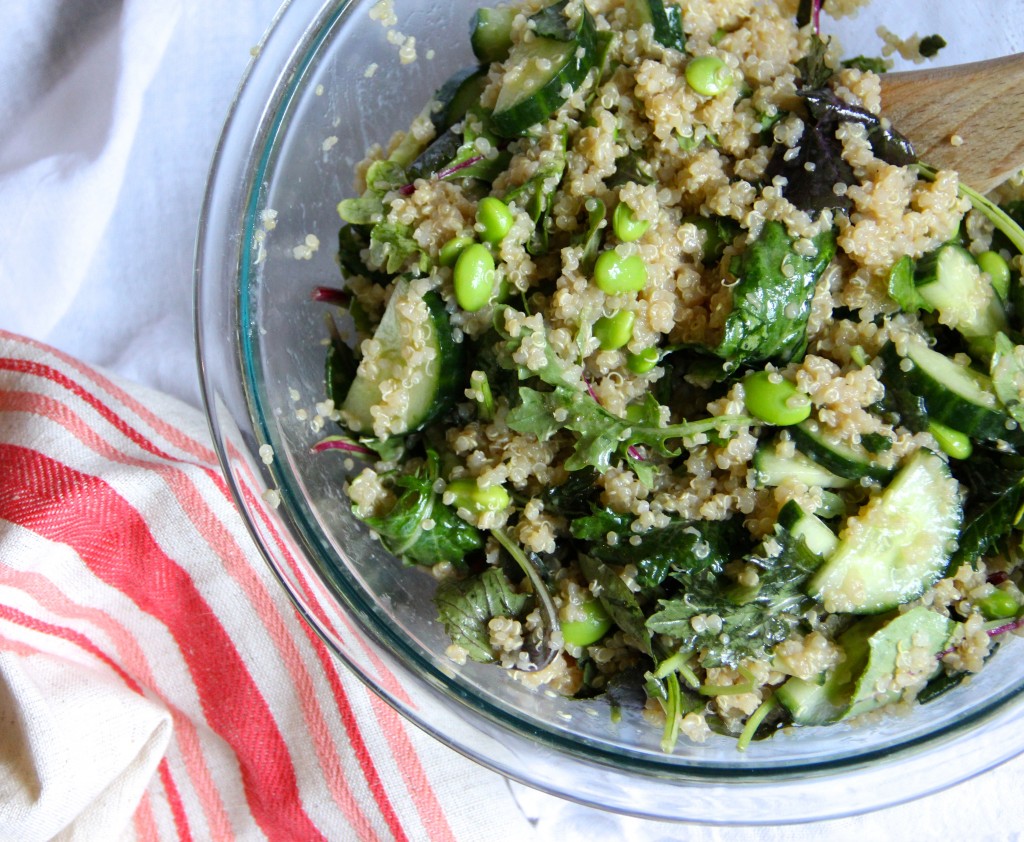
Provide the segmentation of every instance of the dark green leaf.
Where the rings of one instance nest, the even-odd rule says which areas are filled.
[[[826,55],[829,42],[820,38],[818,34],[812,34],[809,53],[797,61],[796,66],[799,73],[800,87],[806,89],[814,89],[823,87],[831,78],[834,72],[826,63]]]
[[[645,625],[644,615],[633,593],[613,569],[594,558],[581,554],[578,558],[580,567],[584,575],[591,584],[591,589],[614,622],[625,634],[636,642],[646,654],[653,656],[650,635]]]
[[[765,224],[759,237],[740,255],[733,259],[730,272],[738,279],[733,289],[733,308],[726,320],[722,342],[712,352],[726,361],[726,370],[734,370],[744,363],[773,360],[782,362],[801,357],[806,345],[806,327],[816,283],[835,254],[835,236],[830,228],[813,239],[818,252],[812,257],[804,257],[793,250],[794,241],[781,222],[771,221]]]
[[[528,601],[528,595],[515,593],[510,582],[501,569],[493,568],[467,580],[446,582],[439,587],[435,597],[435,604],[438,610],[440,619],[453,643],[464,648],[472,660],[485,663],[495,661],[496,657],[490,643],[488,624],[494,617],[519,617]]]
[[[334,402],[335,406],[341,406],[355,377],[358,366],[358,361],[352,349],[342,339],[339,335],[335,334],[332,338],[326,354],[325,370],[326,393],[328,398]]]

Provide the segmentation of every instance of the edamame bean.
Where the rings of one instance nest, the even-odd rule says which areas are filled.
[[[1003,590],[995,590],[990,594],[978,600],[977,606],[986,620],[995,620],[1008,619],[1016,616],[1019,612],[1021,607],[1011,593]]]
[[[966,459],[971,455],[973,448],[969,437],[961,432],[935,421],[929,421],[928,430],[933,436],[941,449],[952,458],[959,459]]]
[[[627,310],[620,310],[612,315],[599,318],[593,328],[594,335],[599,340],[601,349],[607,351],[616,350],[626,345],[632,337],[635,315],[633,311]]]
[[[473,243],[463,250],[456,261],[453,272],[453,281],[456,299],[460,307],[469,312],[475,312],[487,304],[493,292],[495,269],[494,259],[486,247],[478,243]]]
[[[496,245],[500,243],[511,229],[514,222],[514,216],[508,206],[498,198],[492,197],[486,197],[479,202],[477,207],[476,218],[482,228],[481,235],[482,239],[489,243]]]
[[[784,379],[777,373],[762,371],[748,376],[743,380],[745,405],[750,413],[766,423],[778,426],[795,425],[807,419],[811,412],[810,398],[798,390],[795,385]]]
[[[510,505],[510,497],[502,485],[493,485],[481,488],[474,478],[465,477],[453,480],[448,483],[441,500],[449,505],[453,505],[456,509],[463,508],[475,514],[501,511]]]
[[[454,266],[458,258],[465,249],[475,241],[470,237],[463,236],[453,238],[446,242],[440,249],[438,259],[441,266],[446,267],[450,267]]]
[[[715,96],[723,92],[733,84],[733,75],[731,70],[723,60],[715,56],[701,56],[690,61],[685,68],[685,78],[690,87],[699,94],[706,96]]]
[[[606,634],[611,627],[611,620],[599,600],[589,598],[576,608],[574,613],[579,619],[566,620],[562,618],[560,625],[564,641],[569,645],[581,647],[593,644]]]
[[[999,297],[1005,301],[1009,294],[1010,268],[1006,260],[997,252],[989,250],[982,253],[976,258],[981,269],[989,275],[992,285]]]
[[[612,248],[603,252],[596,260],[593,277],[599,289],[610,295],[628,292],[637,292],[643,289],[647,281],[647,269],[641,257],[636,253],[623,258]]]
[[[657,349],[652,347],[635,354],[631,352],[627,357],[626,364],[628,369],[634,373],[641,374],[648,372],[654,368],[660,360],[660,353]]]
[[[613,213],[612,226],[615,234],[622,242],[631,242],[640,238],[647,230],[650,224],[648,220],[641,220],[636,218],[631,207],[624,202],[620,202]]]

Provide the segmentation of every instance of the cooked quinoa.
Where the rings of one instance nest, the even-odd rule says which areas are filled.
[[[995,521],[993,498],[1024,494],[1017,421],[1024,384],[1024,348],[1014,345],[1015,305],[996,277],[1003,265],[1016,290],[1021,259],[1011,237],[961,191],[956,172],[926,170],[883,118],[880,76],[842,63],[841,46],[796,23],[796,1],[526,0],[474,25],[504,25],[497,43],[478,44],[471,104],[451,113],[450,89],[355,168],[356,198],[341,202],[344,302],[360,335],[354,346],[335,337],[323,424],[339,423],[346,448],[367,460],[346,485],[355,512],[403,560],[433,569],[452,661],[491,661],[527,684],[589,699],[642,675],[647,715],[667,736],[701,742],[716,730],[749,740],[790,724],[823,724],[903,703],[984,665],[994,632],[1016,632],[1022,598],[1016,523]],[[932,353],[978,387],[973,399],[990,425],[962,429],[940,399],[908,403]],[[947,263],[970,282],[951,301],[921,297]],[[519,85],[548,106],[545,116],[520,125],[510,102]],[[524,77],[555,75],[562,60],[582,71],[538,92]],[[557,623],[547,616],[529,567],[541,569]],[[371,14],[388,28],[399,22],[385,0]],[[995,198],[1012,203],[1022,187],[1016,178]],[[984,485],[989,469],[1008,476],[1004,488]],[[892,573],[898,591],[881,593],[877,579]],[[832,15],[853,13],[861,2],[835,3]],[[295,257],[308,257],[320,244],[307,238]],[[696,74],[699,61],[718,74],[710,82]]]

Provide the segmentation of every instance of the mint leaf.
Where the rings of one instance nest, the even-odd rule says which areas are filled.
[[[492,662],[497,659],[490,643],[488,624],[494,617],[520,617],[530,597],[515,592],[510,581],[500,568],[490,568],[477,576],[461,581],[448,581],[439,587],[435,596],[435,604],[442,622],[452,643],[463,648],[472,660],[485,663]]]

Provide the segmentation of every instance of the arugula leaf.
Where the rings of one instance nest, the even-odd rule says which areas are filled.
[[[583,271],[586,275],[590,273],[597,258],[601,245],[601,234],[606,212],[606,205],[602,200],[592,197],[587,200],[585,205],[588,212],[588,227],[573,238],[574,244],[583,246],[583,252],[580,263]]]
[[[430,566],[447,561],[458,568],[465,569],[465,556],[484,545],[477,529],[459,517],[454,509],[443,504],[433,487],[438,474],[438,456],[430,450],[426,464],[414,473],[397,475],[394,480],[395,487],[401,491],[393,507],[384,515],[363,517],[354,505],[353,512],[378,534],[384,547],[407,563]],[[428,528],[424,525],[431,521],[433,525]]]
[[[651,637],[645,625],[644,615],[632,591],[612,568],[596,559],[584,554],[579,554],[578,559],[581,570],[591,585],[591,590],[601,603],[614,623],[640,646],[645,653],[653,657]]]
[[[408,176],[411,181],[420,178],[435,178],[439,180],[458,180],[472,178],[490,182],[505,169],[510,157],[506,151],[492,158],[480,154],[474,142],[477,137],[487,133],[473,131],[470,127],[472,121],[467,121],[463,130],[458,132],[449,128],[430,144],[409,167]],[[498,143],[493,136],[489,136],[493,143]]]
[[[523,434],[533,434],[543,442],[563,429],[577,433],[572,455],[564,463],[569,472],[591,467],[602,473],[610,467],[612,457],[618,453],[626,453],[630,447],[648,446],[667,456],[678,456],[680,451],[668,447],[668,440],[687,438],[702,433],[751,422],[746,416],[719,416],[697,421],[659,427],[649,409],[639,421],[630,421],[614,415],[599,405],[594,399],[578,390],[560,386],[549,392],[540,392],[529,387],[520,387],[521,404],[508,412],[507,423],[512,429]],[[646,406],[657,402],[648,394]]]
[[[430,270],[432,262],[429,256],[414,238],[410,226],[383,222],[377,222],[370,231],[369,254],[371,264],[384,268],[388,274],[395,274],[406,268],[408,263],[411,269],[423,274]]]
[[[496,657],[490,643],[488,622],[495,617],[517,617],[521,615],[529,599],[528,595],[514,592],[510,581],[500,568],[490,568],[477,576],[464,580],[451,580],[440,585],[435,596],[435,605],[439,613],[439,618],[452,642],[464,649],[472,660],[487,663],[495,661]]]
[[[637,583],[644,589],[654,588],[661,584],[670,573],[678,572],[691,573],[713,567],[719,568],[731,559],[736,537],[736,524],[731,521],[676,521],[665,527],[641,533],[632,533],[628,528],[620,533],[622,538],[617,545],[608,545],[603,535],[589,548],[590,554],[601,561],[620,566],[632,563],[638,570]]]
[[[680,572],[671,574],[681,585],[681,597],[659,600],[660,609],[647,619],[647,627],[652,633],[668,635],[679,640],[683,649],[703,651],[703,666],[736,666],[746,657],[766,657],[775,644],[786,639],[812,601],[803,591],[804,585],[820,562],[820,558],[808,549],[805,542],[781,532],[763,544],[760,553],[747,558],[761,570],[759,584],[752,594],[730,586],[730,582],[721,575],[721,567],[714,566],[691,573]],[[695,630],[692,620],[699,615],[717,615],[722,621],[721,630]]]
[[[527,212],[536,226],[527,247],[527,251],[533,255],[543,254],[547,252],[550,223],[550,214],[553,202],[567,165],[567,133],[563,131],[554,136],[556,144],[553,149],[544,150],[554,154],[546,155],[543,162],[532,176],[520,185],[508,191],[503,200],[508,204],[514,203]]]
[[[733,309],[727,317],[722,342],[711,351],[725,361],[725,369],[730,372],[745,363],[769,360],[787,361],[802,356],[806,345],[806,328],[816,284],[835,253],[835,234],[830,228],[813,239],[818,252],[812,257],[804,257],[793,250],[794,240],[779,221],[766,222],[759,237],[741,254],[732,259],[730,271],[739,280],[733,288]]]

